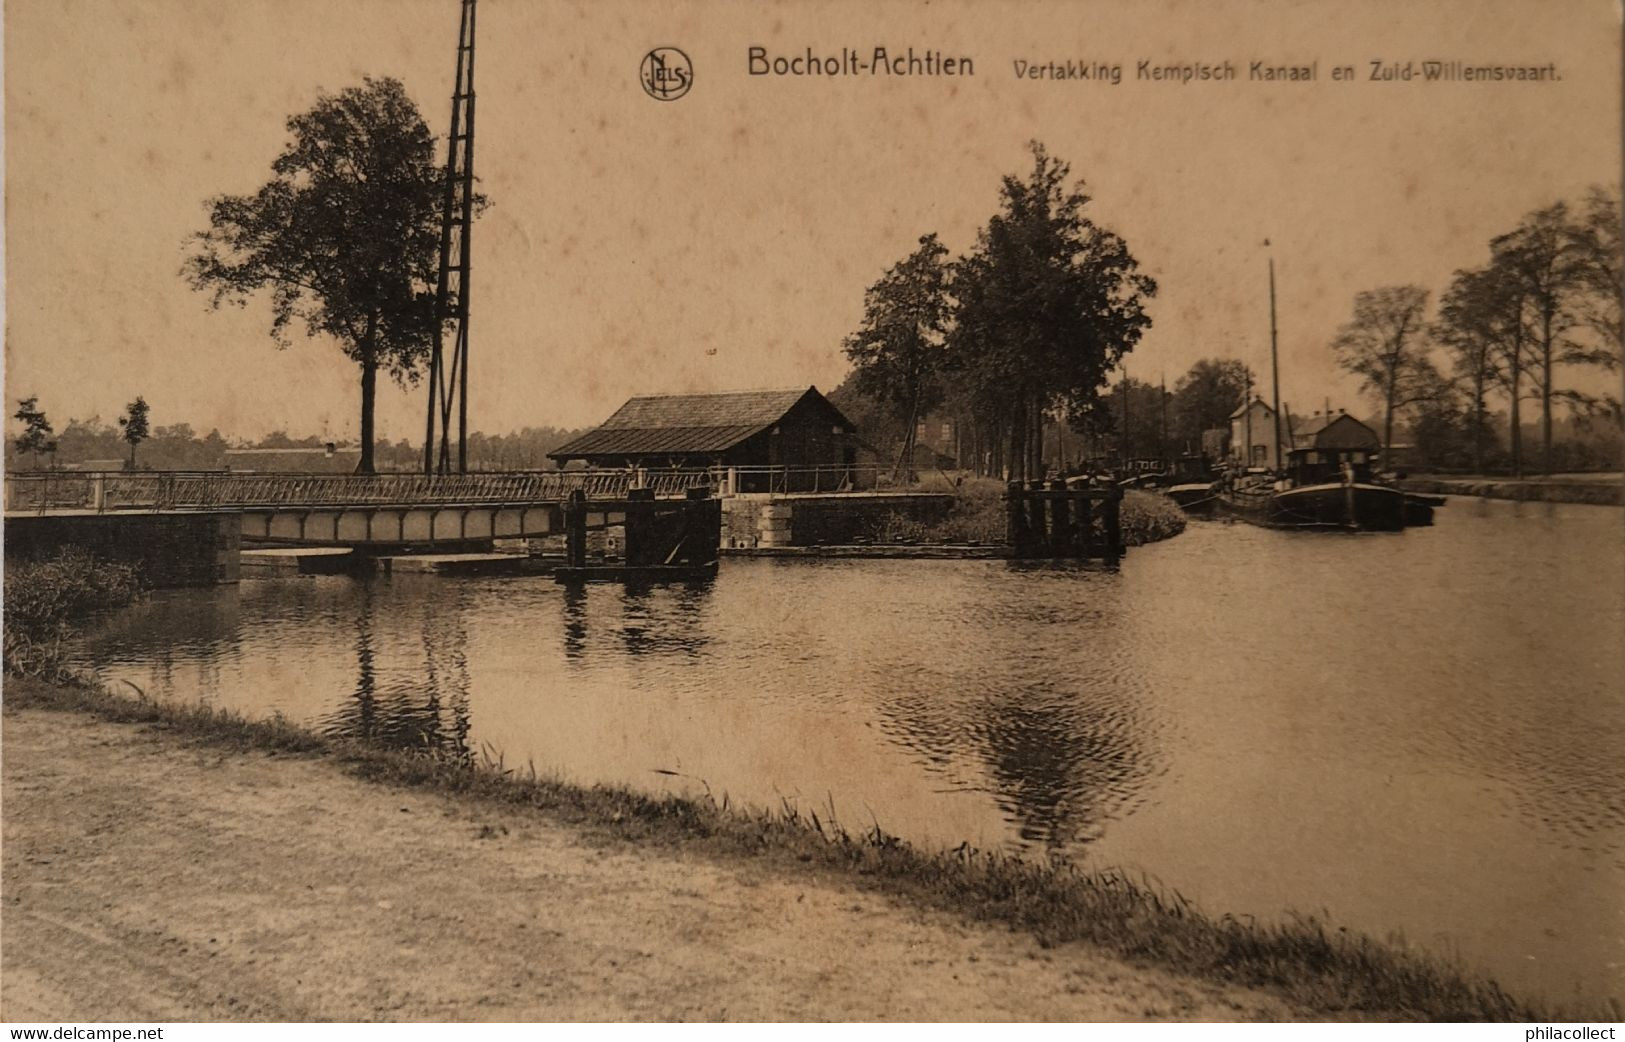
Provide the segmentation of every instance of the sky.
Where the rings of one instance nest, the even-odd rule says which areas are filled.
[[[1359,406],[1356,383],[1335,369],[1328,345],[1359,290],[1410,282],[1441,292],[1455,269],[1484,262],[1487,242],[1532,209],[1620,178],[1620,12],[1615,0],[1244,2],[745,2],[485,0],[479,4],[476,171],[492,204],[473,236],[470,426],[487,432],[599,423],[630,394],[838,384],[847,370],[840,341],[860,323],[864,289],[929,231],[962,253],[997,205],[999,177],[1027,169],[1026,142],[1038,138],[1086,181],[1092,218],[1120,234],[1161,289],[1149,308],[1154,324],[1127,362],[1131,376],[1172,384],[1199,357],[1238,356],[1268,376],[1268,259],[1276,263],[1282,399],[1295,409]],[[358,432],[356,371],[331,342],[303,339],[277,350],[265,300],[217,312],[179,276],[189,235],[204,227],[209,197],[257,189],[286,139],[285,118],[369,75],[399,77],[437,133],[447,125],[459,4],[454,0],[7,0],[5,5],[6,397],[37,395],[59,429],[67,417],[114,419],[137,393],[151,404],[153,420],[252,438],[276,429],[348,439]],[[971,57],[973,76],[750,76],[748,52],[871,55],[876,46]],[[1370,82],[1370,62],[1556,63],[1558,81],[1520,84]],[[656,101],[639,84],[640,59],[654,46],[680,46],[692,59],[694,86],[682,99]],[[425,393],[380,382],[379,425],[383,437],[421,439]],[[1185,84],[1137,79],[1138,63],[1235,62],[1238,82]],[[1018,79],[1016,62],[1120,63],[1121,83]],[[1251,61],[1318,64],[1314,82],[1250,82]],[[1340,64],[1354,66],[1355,82],[1332,81]]]

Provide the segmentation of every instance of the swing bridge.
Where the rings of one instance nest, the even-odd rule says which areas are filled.
[[[712,498],[717,476],[707,470],[582,470],[570,471],[445,474],[314,475],[201,472],[55,472],[6,475],[6,513],[11,516],[33,514],[111,514],[224,513],[238,517],[244,545],[341,546],[360,548],[440,548],[481,545],[497,539],[530,539],[567,534],[571,527],[590,530],[626,525],[627,516],[668,501],[691,503]]]

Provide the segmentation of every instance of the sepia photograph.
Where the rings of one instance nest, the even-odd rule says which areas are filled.
[[[1621,328],[1622,10],[1618,0],[346,0],[4,0],[4,685],[0,718],[0,1018],[17,1038],[187,1038],[186,1025],[653,1023],[1169,1024],[1492,1022],[1529,1040],[1610,1039],[1625,1016],[1625,385]]]

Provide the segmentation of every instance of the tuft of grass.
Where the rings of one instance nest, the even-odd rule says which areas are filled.
[[[140,595],[143,586],[139,570],[133,565],[103,561],[80,549],[72,548],[44,561],[11,563],[5,568],[3,602],[3,668],[7,675],[55,680],[70,680],[64,648],[75,624],[98,612],[128,604]]]
[[[424,789],[454,797],[530,810],[602,841],[672,846],[725,858],[750,858],[787,872],[823,874],[906,901],[1031,933],[1043,946],[1085,942],[1135,961],[1210,981],[1261,988],[1278,994],[1313,1016],[1430,1020],[1547,1021],[1566,1014],[1515,998],[1495,983],[1446,960],[1392,947],[1309,916],[1270,925],[1232,916],[1211,917],[1175,891],[1112,869],[1085,869],[1060,859],[1037,861],[963,845],[951,850],[923,850],[885,832],[878,822],[855,830],[840,822],[834,807],[805,809],[787,798],[775,809],[741,808],[707,793],[700,798],[644,794],[620,786],[584,786],[509,765],[488,747],[472,762],[443,751],[392,749],[311,734],[282,719],[254,720],[209,707],[171,705],[90,686],[24,681],[7,685],[6,707],[83,711],[117,722],[150,724],[190,741],[332,758],[352,774],[380,784]]]
[[[956,490],[956,498],[947,518],[933,526],[914,523],[907,529],[888,518],[882,532],[877,532],[875,541],[995,545],[1004,543],[1007,535],[1003,484],[992,479],[968,477]],[[1132,489],[1125,491],[1119,514],[1124,545],[1132,547],[1171,538],[1185,530],[1186,515],[1170,498],[1153,492]],[[882,538],[894,534],[906,537],[894,539]]]
[[[1183,510],[1170,498],[1159,493],[1135,489],[1125,490],[1120,510],[1120,521],[1124,545],[1132,547],[1171,538],[1185,530],[1187,519]]]

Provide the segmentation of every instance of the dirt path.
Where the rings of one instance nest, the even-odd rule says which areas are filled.
[[[3,916],[0,920],[0,1019],[11,1021],[331,1020],[1098,1020],[1283,1018],[1293,1013],[1273,997],[1185,980],[1076,947],[1043,950],[1030,938],[907,907],[852,888],[785,877],[744,862],[705,861],[668,848],[597,847],[531,813],[361,782],[329,761],[224,752],[142,726],[111,724],[74,714],[27,710],[4,715]]]

